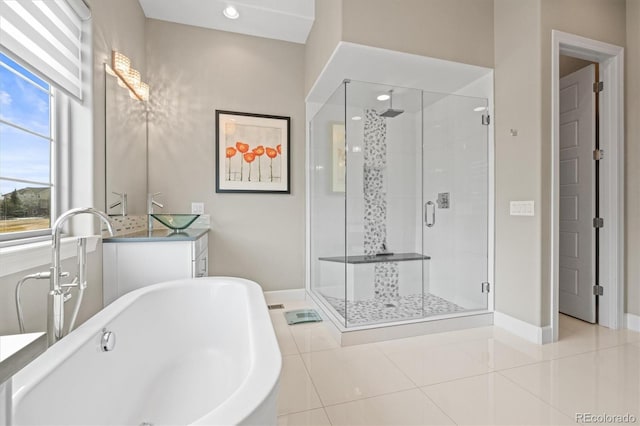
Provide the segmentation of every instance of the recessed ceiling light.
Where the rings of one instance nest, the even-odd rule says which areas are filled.
[[[388,94],[383,94],[381,95],[380,95],[376,98],[380,101],[385,101],[391,98],[390,97]]]
[[[477,112],[478,112],[486,110],[486,107],[481,107],[483,106],[474,108],[474,111]]]
[[[362,117],[360,116],[353,116],[352,119],[354,121],[358,121],[362,119]]]
[[[235,7],[233,6],[227,6],[223,11],[224,16],[230,19],[236,19],[239,17],[239,13]]]

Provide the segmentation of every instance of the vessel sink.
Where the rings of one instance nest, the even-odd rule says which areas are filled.
[[[173,230],[182,230],[187,228],[201,215],[197,214],[154,214],[151,214],[151,216],[167,227]]]

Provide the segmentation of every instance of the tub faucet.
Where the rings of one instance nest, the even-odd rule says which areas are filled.
[[[63,225],[72,217],[82,214],[90,214],[95,216],[102,220],[106,225],[108,232],[113,235],[113,229],[109,218],[106,214],[91,207],[85,208],[77,208],[69,210],[58,217],[52,227],[52,263],[50,269],[50,290],[48,300],[47,333],[48,345],[51,346],[63,337],[64,333],[64,303],[67,288],[78,285],[76,282],[69,284],[60,284],[60,278],[62,274],[61,268],[60,242]],[[86,275],[83,265],[79,272],[81,281]],[[79,262],[85,263],[84,255],[82,255],[83,259],[79,259]],[[86,284],[80,283],[80,288]]]
[[[163,204],[159,203],[153,198],[161,194],[161,191],[156,193],[148,193],[147,200],[148,225],[148,231],[150,235],[153,230],[153,217],[150,215],[154,213],[154,205],[160,208],[164,208]]]

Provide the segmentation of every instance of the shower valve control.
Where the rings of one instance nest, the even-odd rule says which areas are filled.
[[[437,204],[439,209],[448,209],[450,206],[450,193],[446,192],[448,193],[438,193]]]

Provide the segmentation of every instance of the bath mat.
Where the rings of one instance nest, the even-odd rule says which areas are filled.
[[[285,312],[284,314],[288,324],[289,325],[311,322],[320,322],[323,320],[320,316],[315,310],[311,309],[301,309]]]

